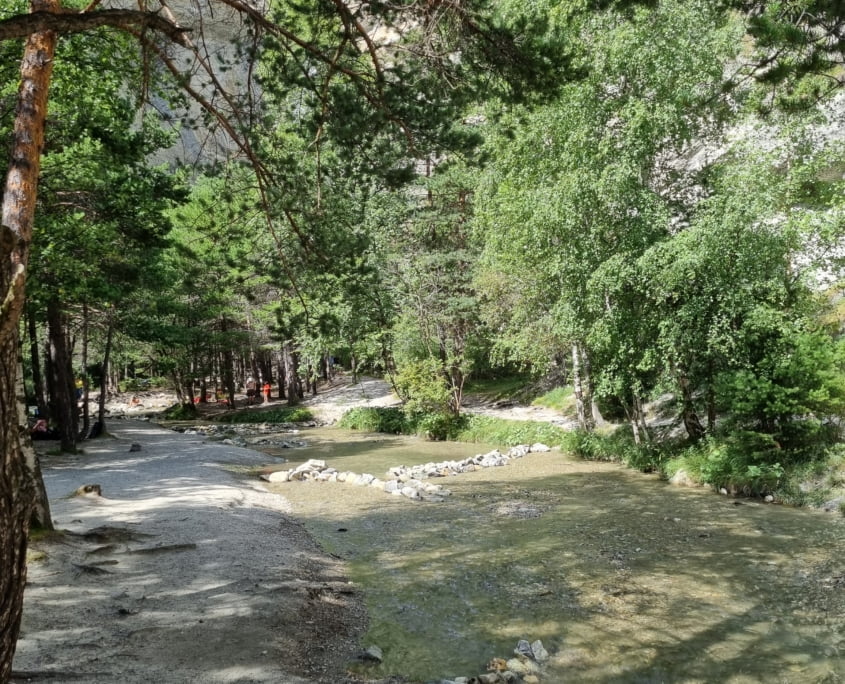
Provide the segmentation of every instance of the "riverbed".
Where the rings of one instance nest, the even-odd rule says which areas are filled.
[[[518,639],[541,640],[551,656],[542,679],[548,682],[838,682],[845,674],[845,527],[840,515],[721,496],[706,489],[679,488],[614,464],[576,461],[554,451],[531,454],[508,465],[437,480],[453,493],[442,503],[419,502],[344,483],[293,482],[268,485],[291,502],[293,512],[325,550],[345,560],[351,580],[365,594],[370,622],[364,645],[377,644],[385,654],[382,664],[360,666],[370,676],[402,675],[417,681],[478,674],[493,657],[510,657]],[[491,446],[428,442],[399,436],[367,435],[330,428],[316,428],[299,433],[309,447],[285,451],[285,469],[315,457],[338,469],[382,476],[389,466],[460,458],[488,450]]]

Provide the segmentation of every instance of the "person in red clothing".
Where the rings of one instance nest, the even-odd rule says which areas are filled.
[[[262,388],[265,403],[269,403],[270,401],[271,386],[269,382],[265,382]]]

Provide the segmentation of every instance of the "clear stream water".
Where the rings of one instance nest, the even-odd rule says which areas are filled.
[[[454,493],[445,503],[421,503],[342,483],[285,483],[270,486],[291,501],[295,514],[326,550],[347,560],[350,578],[364,593],[371,620],[365,642],[383,648],[384,662],[365,671],[373,677],[397,674],[419,681],[481,673],[492,657],[509,657],[518,639],[541,639],[551,655],[544,682],[841,682],[845,677],[845,523],[840,515],[722,497],[707,490],[679,488],[612,464],[575,461],[553,452],[530,455],[507,466],[438,480]],[[489,450],[490,446],[432,442],[323,428],[300,433],[310,447],[284,452],[290,467],[311,458],[323,458],[336,468],[382,476],[389,466],[460,458]]]

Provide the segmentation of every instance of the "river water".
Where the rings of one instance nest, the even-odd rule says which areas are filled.
[[[326,550],[347,560],[350,578],[365,595],[371,622],[365,644],[377,644],[385,654],[383,664],[365,669],[368,676],[403,675],[415,681],[479,674],[492,657],[510,657],[518,639],[541,640],[551,655],[543,682],[841,682],[845,676],[845,527],[842,516],[720,496],[705,489],[681,489],[613,464],[577,461],[555,452],[530,455],[505,466],[438,480],[453,492],[444,503],[416,502],[350,484],[297,482],[269,485],[292,503],[293,511]],[[485,446],[424,441],[322,428],[301,432],[309,447],[285,452],[287,468],[311,458],[322,458],[335,468],[382,476],[389,466],[460,458],[488,450]]]

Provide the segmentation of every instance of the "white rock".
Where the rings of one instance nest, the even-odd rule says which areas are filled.
[[[544,444],[540,443],[536,443],[530,446],[530,452],[534,453],[543,452],[547,452],[552,451],[550,447]]]
[[[549,658],[549,654],[545,648],[540,640],[536,640],[535,642],[531,643],[531,649],[534,655],[536,660],[540,663],[546,662]]]
[[[384,486],[384,481],[379,479],[380,478],[374,478],[369,484],[371,487],[381,489],[383,490]]]
[[[283,471],[276,471],[269,474],[268,479],[269,482],[285,482],[289,481],[290,477],[290,471],[285,470]]]
[[[401,488],[399,482],[394,479],[384,481],[383,486],[384,491],[388,493],[396,493],[398,490],[401,494]]]
[[[326,469],[326,463],[324,460],[316,459],[309,459],[304,465],[310,466],[311,468],[318,469]]]
[[[411,499],[421,499],[421,495],[418,489],[411,487],[407,486],[402,488],[401,493],[404,496]]]
[[[772,503],[774,500],[774,496],[772,495],[767,495],[764,499],[765,502],[768,503]]]

